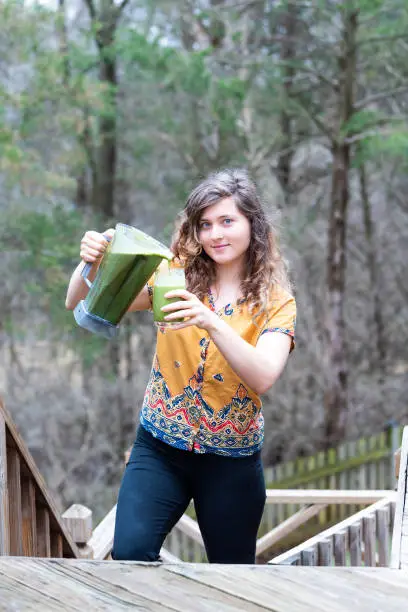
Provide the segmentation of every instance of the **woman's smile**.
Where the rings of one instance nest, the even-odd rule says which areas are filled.
[[[223,265],[238,262],[243,259],[248,248],[251,234],[251,226],[249,221],[239,209],[232,198],[228,197],[206,208],[200,220],[199,229],[199,239],[202,247],[209,257],[213,258],[215,262]]]

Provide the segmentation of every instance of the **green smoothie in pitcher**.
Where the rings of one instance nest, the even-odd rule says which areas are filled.
[[[115,325],[120,321],[135,297],[158,267],[161,261],[171,259],[172,255],[169,250],[154,239],[133,227],[117,223],[114,237],[103,258],[96,277],[86,298],[87,311],[94,315]]]
[[[163,260],[170,261],[173,257],[172,252],[158,241],[136,228],[122,223],[117,223],[113,238],[109,244],[103,257],[93,283],[87,278],[92,266],[87,262],[80,273],[89,289],[85,299],[80,301],[75,308],[74,315],[76,322],[85,329],[109,339],[117,335],[120,321],[129,308],[132,302],[142,289]]]
[[[183,321],[182,319],[171,321],[165,321],[164,317],[171,313],[160,310],[164,306],[178,301],[182,298],[175,298],[167,299],[164,297],[167,292],[177,290],[183,290],[186,288],[185,281],[184,270],[180,268],[170,268],[167,262],[163,261],[160,265],[155,275],[153,290],[153,314],[155,324],[159,327],[169,327]]]

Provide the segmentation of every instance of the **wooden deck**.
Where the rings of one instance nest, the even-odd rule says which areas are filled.
[[[80,611],[106,610],[118,612],[125,610],[197,612],[271,611],[276,612],[399,612],[407,612],[408,584],[406,571],[383,568],[356,568],[281,566],[244,566],[193,564],[146,564],[127,562],[1,557],[0,562],[0,611]]]

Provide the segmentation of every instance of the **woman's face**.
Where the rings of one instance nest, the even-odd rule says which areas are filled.
[[[245,260],[245,255],[249,246],[251,235],[251,224],[244,214],[239,210],[232,198],[228,197],[204,209],[199,223],[198,234],[199,241],[205,252],[216,264],[221,265],[229,264]]]

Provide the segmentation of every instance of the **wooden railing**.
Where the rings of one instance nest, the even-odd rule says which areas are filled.
[[[272,559],[269,563],[275,564],[336,566],[379,566],[388,567],[390,562],[390,545],[396,498],[396,493],[391,493],[387,496],[345,520],[322,532],[290,550]]]
[[[309,456],[299,457],[293,460],[271,466],[265,468],[265,478],[268,488],[297,488],[374,489],[385,489],[393,487],[395,468],[395,452],[401,443],[403,426],[392,422],[382,432],[366,437],[347,441],[339,445]]]
[[[408,569],[408,427],[404,427],[404,431],[402,445],[399,455],[398,485],[396,510],[392,542],[392,546],[391,567],[398,569]]]
[[[79,551],[52,498],[48,491],[44,481],[4,405],[0,399],[0,555],[40,557],[79,557]]]
[[[265,480],[269,489],[305,489],[360,490],[395,489],[395,451],[401,443],[403,427],[392,422],[385,430],[377,434],[355,440],[345,442],[337,446],[310,456],[302,457],[270,467],[265,467]],[[363,509],[358,503],[354,506],[333,503],[320,512],[318,518],[321,529],[332,525]],[[292,515],[290,506],[282,504],[267,505],[261,524],[261,532],[266,533]]]
[[[92,534],[92,535],[88,541],[88,545],[92,551],[94,559],[104,560],[109,558],[112,550],[114,529],[116,513],[116,504],[98,525]]]
[[[286,552],[273,558],[269,563],[276,564],[315,565],[388,566],[395,568],[408,568],[408,486],[407,482],[408,464],[408,427],[404,427],[402,446],[395,456],[395,462],[398,467],[398,491],[389,494],[383,499],[370,506]],[[392,546],[390,545],[392,533]]]
[[[266,554],[269,550],[318,513],[329,504],[379,504],[378,509],[389,506],[391,510],[395,503],[396,492],[388,490],[378,491],[361,491],[303,490],[267,490],[267,504],[289,504],[303,507],[282,523],[257,540],[257,559]],[[185,514],[176,525],[166,539],[160,554],[164,561],[206,562],[206,557],[203,540],[197,522]],[[108,559],[112,546],[116,508],[115,506],[96,528],[87,544],[93,551],[93,559]],[[385,546],[387,536],[384,530],[383,538]],[[390,521],[394,514],[390,511]]]

